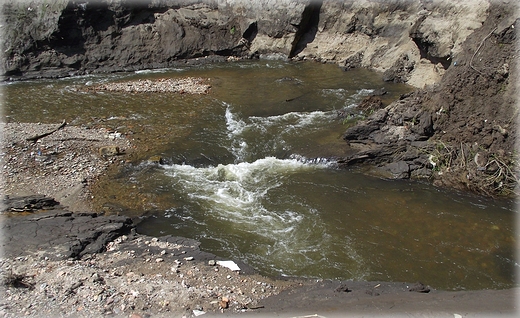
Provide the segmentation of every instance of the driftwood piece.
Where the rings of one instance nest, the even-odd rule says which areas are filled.
[[[35,142],[40,139],[44,137],[48,136],[59,130],[64,128],[67,124],[65,120],[58,126],[58,127],[46,133],[38,135],[36,135],[32,137],[26,138],[27,141],[31,141]]]

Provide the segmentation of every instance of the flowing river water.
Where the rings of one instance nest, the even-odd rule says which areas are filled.
[[[202,248],[218,255],[244,261],[264,274],[321,278],[422,282],[441,289],[468,289],[507,288],[515,285],[514,272],[518,266],[514,257],[516,237],[514,226],[516,212],[513,200],[493,200],[464,193],[436,188],[425,183],[389,180],[366,175],[358,169],[337,170],[328,158],[345,155],[346,148],[341,136],[350,121],[338,117],[338,110],[354,110],[354,106],[376,89],[385,88],[388,93],[382,97],[386,105],[411,89],[407,86],[382,82],[380,74],[362,70],[343,71],[335,65],[262,60],[183,67],[172,69],[86,76],[53,80],[36,80],[4,85],[4,121],[57,123],[65,119],[71,124],[91,126],[109,126],[133,139],[144,151],[121,169],[108,175],[96,193],[97,202],[107,208],[116,206],[123,213],[142,218],[137,228],[140,233],[158,236],[169,234],[194,238],[202,242]],[[212,88],[209,95],[94,93],[76,89],[103,82],[186,76],[209,77]],[[160,156],[165,164],[157,164],[146,159],[154,155]]]

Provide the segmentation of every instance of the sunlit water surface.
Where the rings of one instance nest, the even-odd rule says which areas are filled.
[[[139,232],[157,236],[169,234],[194,238],[202,242],[202,248],[220,256],[242,260],[267,275],[277,275],[364,280],[419,281],[437,288],[455,289],[505,288],[514,286],[513,272],[518,266],[514,259],[514,248],[517,237],[514,231],[515,206],[513,201],[487,199],[457,192],[441,190],[426,184],[388,180],[367,176],[356,170],[338,170],[327,158],[344,155],[346,148],[340,136],[347,126],[344,118],[338,118],[338,110],[355,111],[355,105],[376,89],[384,87],[388,92],[382,99],[387,104],[411,89],[406,86],[382,82],[379,74],[361,70],[345,72],[333,65],[264,60],[116,74],[87,76],[57,80],[33,81],[4,85],[4,117],[9,121],[57,123],[64,119],[76,125],[109,125],[133,138],[156,141],[149,144],[150,154],[159,154],[167,163],[163,165],[153,164],[143,159],[128,166],[113,179],[113,189],[132,189],[149,201],[145,207],[131,214],[147,215],[139,225]],[[212,89],[209,95],[95,93],[76,90],[102,82],[183,76],[199,76],[211,79]],[[110,197],[117,199],[126,190],[118,190]]]

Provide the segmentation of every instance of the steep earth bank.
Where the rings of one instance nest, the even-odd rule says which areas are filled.
[[[489,195],[518,193],[518,158],[514,150],[517,130],[518,107],[516,103],[518,6],[515,1],[388,1],[251,1],[245,0],[201,1],[145,0],[132,2],[122,1],[61,1],[49,2],[8,0],[2,6],[3,18],[0,75],[5,79],[65,76],[81,74],[167,67],[195,58],[201,63],[227,59],[231,57],[250,58],[273,55],[283,58],[304,59],[336,63],[347,69],[358,67],[370,68],[381,72],[385,80],[407,83],[421,89],[382,110],[370,109],[370,117],[347,131],[345,138],[351,147],[359,151],[356,155],[338,160],[344,165],[366,162],[381,168],[379,172],[395,178],[432,178],[436,184],[468,189]]]
[[[373,114],[346,131],[343,138],[353,147],[360,151],[350,158],[344,158],[343,164],[370,162],[394,178],[424,178],[433,179],[435,184],[469,190],[488,195],[510,195],[519,193],[518,155],[516,146],[518,130],[518,60],[517,31],[520,26],[518,12],[505,5],[492,5],[488,15],[481,28],[475,30],[461,45],[460,52],[439,83],[405,96],[383,109],[373,110]]]
[[[481,26],[489,15],[490,3],[484,0],[461,2],[443,1],[351,1],[317,0],[313,1],[285,0],[281,1],[213,0],[70,1],[62,0],[52,2],[7,0],[2,6],[3,20],[2,60],[0,74],[7,78],[62,76],[92,72],[119,71],[170,66],[180,59],[207,57],[256,57],[267,54],[279,54],[284,57],[335,62],[347,68],[358,67],[372,68],[385,73],[385,79],[403,82],[419,87],[438,82],[443,74],[463,51],[462,44],[470,34]],[[497,6],[513,8],[514,4],[506,1]]]

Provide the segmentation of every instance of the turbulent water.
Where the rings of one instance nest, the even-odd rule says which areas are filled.
[[[113,188],[120,189],[113,197],[124,197],[127,188],[131,196],[148,199],[148,206],[139,213],[146,214],[138,228],[140,232],[153,235],[175,235],[196,238],[202,242],[202,248],[218,255],[242,260],[265,274],[327,278],[422,282],[437,288],[456,289],[505,288],[514,285],[514,248],[517,237],[514,232],[515,207],[512,201],[492,200],[461,193],[444,191],[422,183],[388,180],[367,176],[356,170],[338,170],[329,158],[344,154],[346,147],[340,136],[346,127],[344,118],[338,118],[338,110],[355,113],[355,105],[364,97],[382,86],[388,91],[383,100],[388,103],[410,89],[404,86],[382,82],[379,75],[361,70],[345,72],[332,65],[275,61],[261,61],[212,65],[50,81],[35,81],[4,86],[7,120],[60,122],[65,113],[78,124],[89,123],[93,117],[103,117],[105,123],[117,122],[118,130],[131,129],[157,143],[150,145],[152,155],[156,150],[167,162],[162,165],[141,161],[129,166],[113,180]],[[187,96],[155,94],[133,95],[118,93],[95,94],[76,91],[73,87],[101,82],[140,78],[189,76],[210,77],[213,91],[207,96]]]

